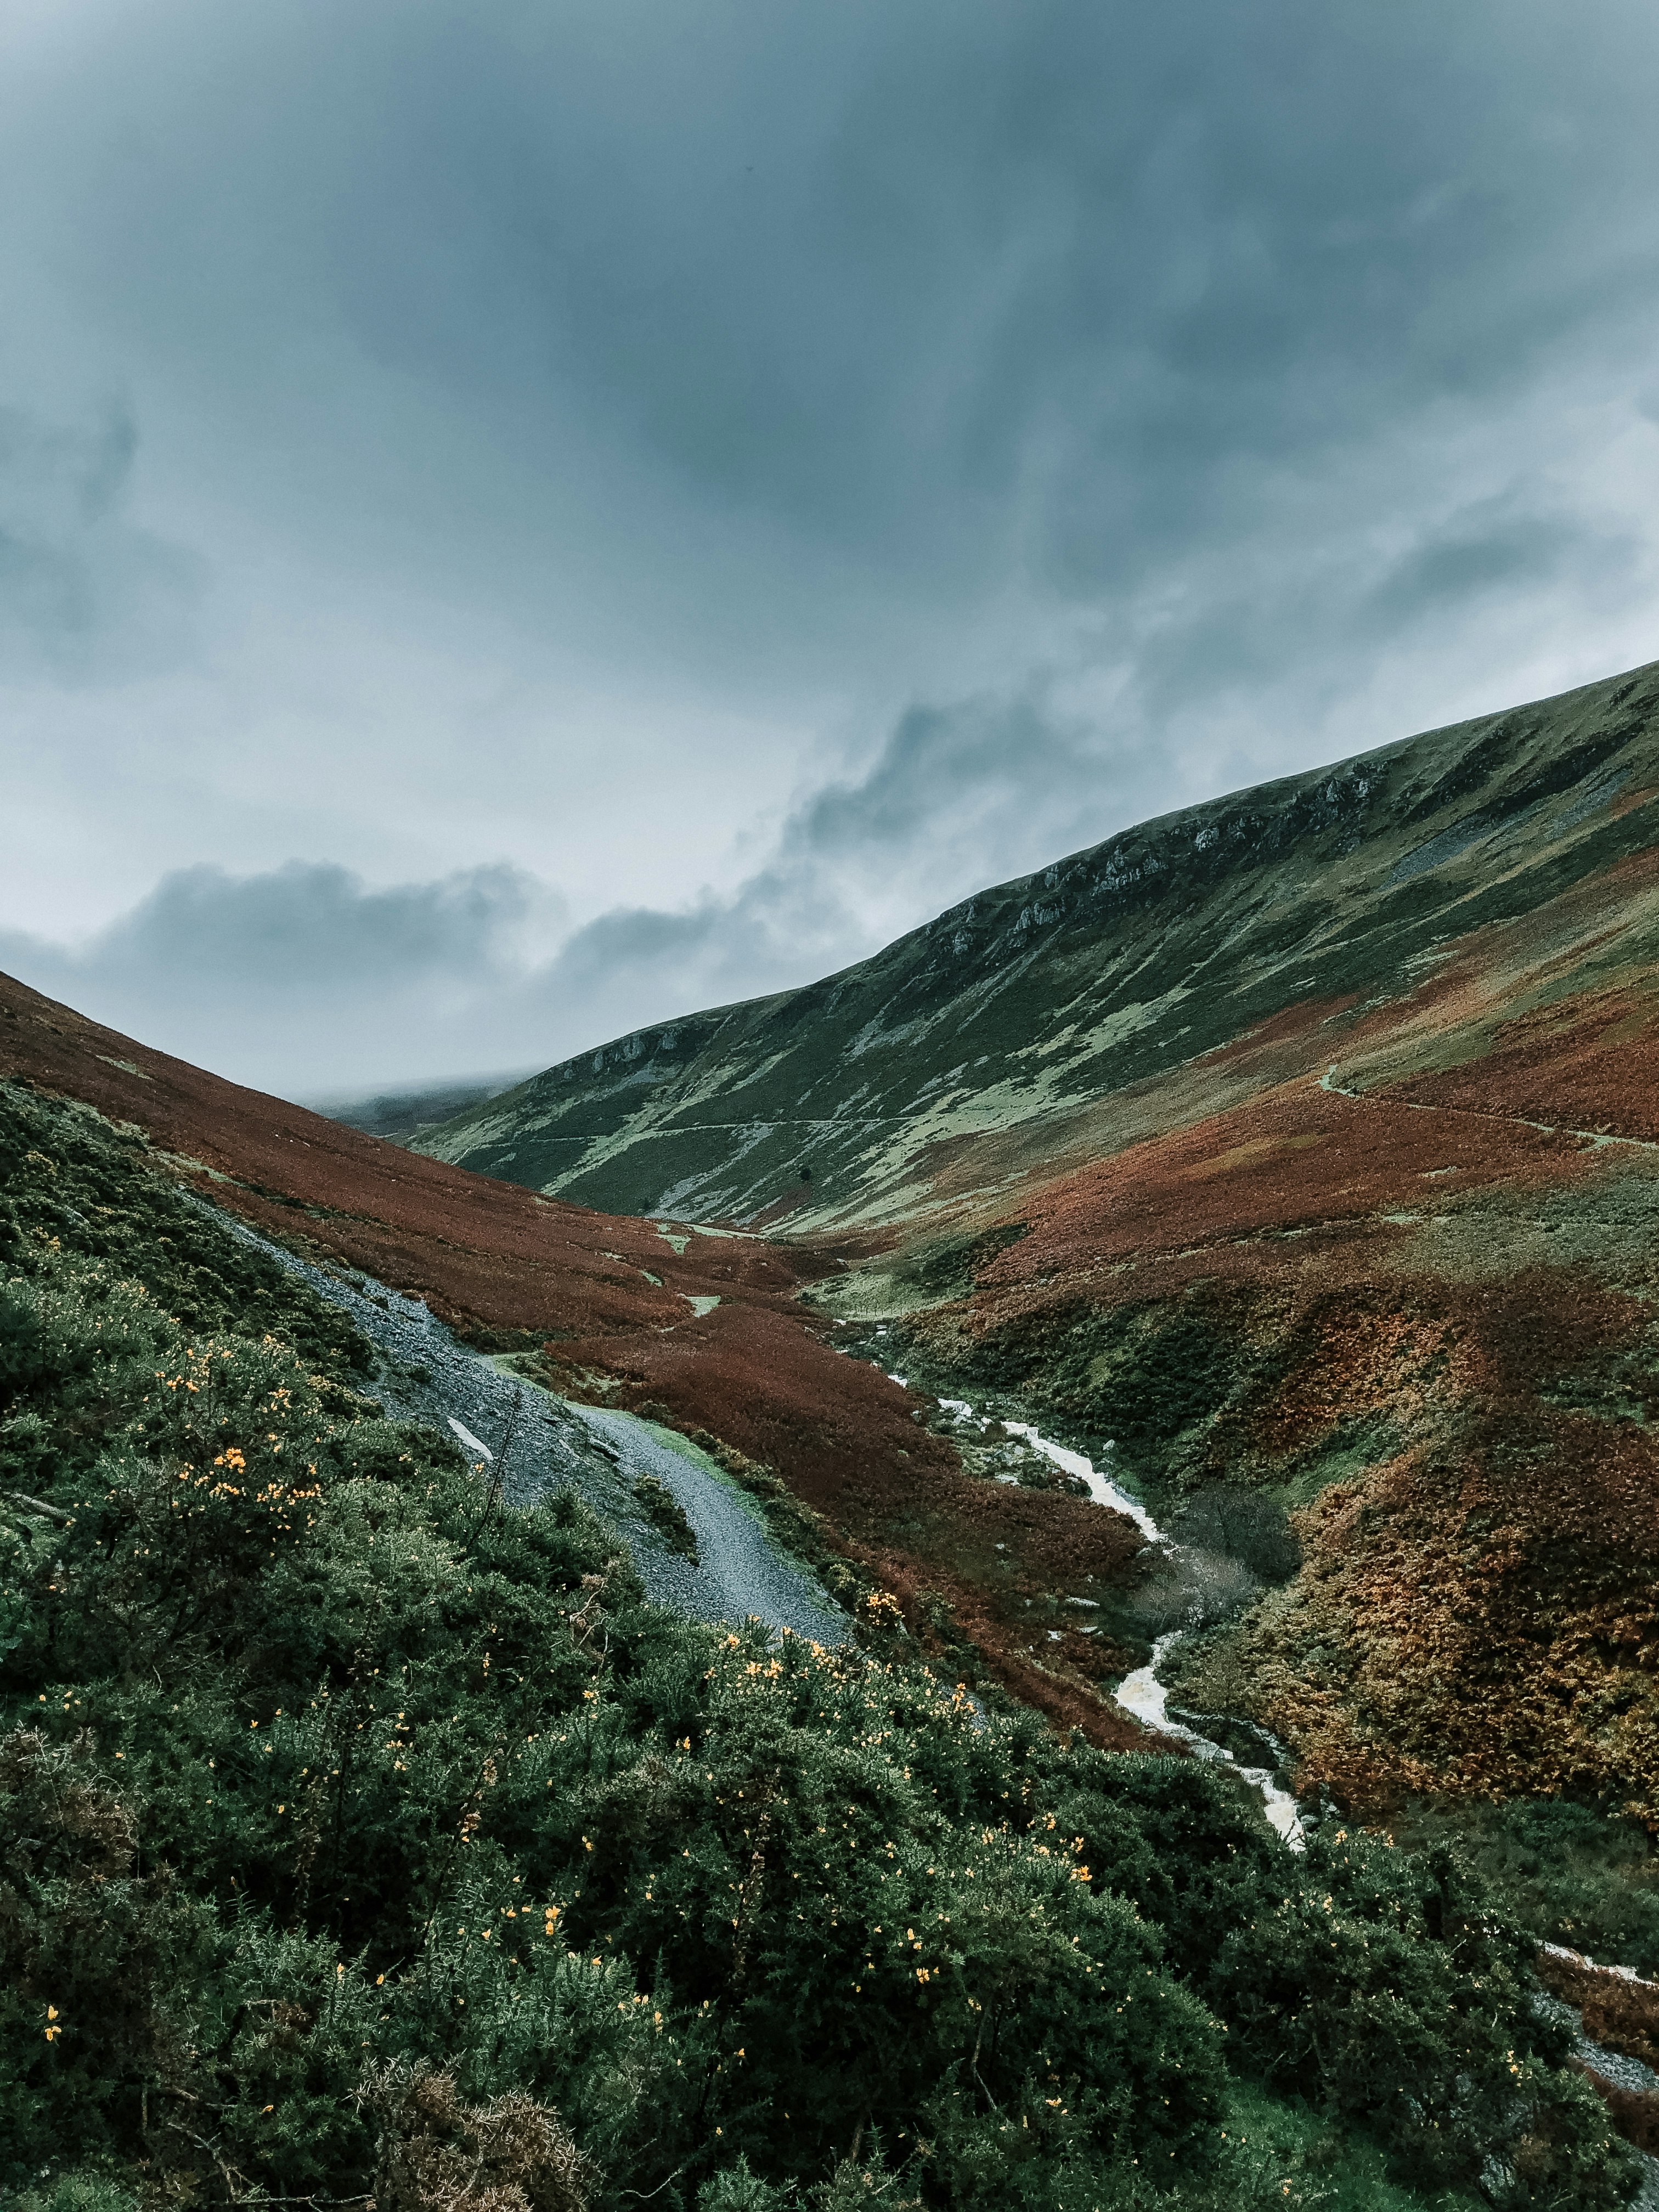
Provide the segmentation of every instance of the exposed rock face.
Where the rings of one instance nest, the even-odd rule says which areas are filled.
[[[1410,739],[1351,762],[1169,816],[967,901],[860,964],[808,988],[641,1030],[556,1066],[416,1139],[431,1156],[613,1211],[788,1222],[793,1233],[909,1218],[974,1184],[988,1138],[1000,1172],[1067,1155],[1100,1103],[1152,1085],[1169,1106],[1170,1077],[1300,1005],[1331,1011],[1410,994],[1453,940],[1525,915],[1648,848],[1650,787],[1659,783],[1659,666],[1538,704]],[[1018,1164],[1003,1156],[1013,1131],[1022,1131]],[[1130,1115],[1124,1134],[1158,1125]]]

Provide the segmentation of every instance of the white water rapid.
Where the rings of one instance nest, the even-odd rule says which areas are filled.
[[[1261,1796],[1267,1820],[1294,1851],[1304,1849],[1304,1838],[1294,1796],[1277,1784],[1270,1769],[1243,1766],[1228,1750],[1167,1716],[1167,1689],[1158,1679],[1158,1668],[1182,1632],[1166,1632],[1155,1642],[1151,1662],[1126,1677],[1115,1694],[1117,1704],[1145,1725],[1188,1745],[1198,1758],[1228,1766]]]

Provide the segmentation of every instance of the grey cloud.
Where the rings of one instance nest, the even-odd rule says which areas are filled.
[[[1068,703],[1054,679],[1030,681],[1012,693],[987,692],[951,702],[914,705],[898,717],[879,751],[858,778],[827,786],[805,800],[782,827],[774,870],[819,884],[848,917],[878,915],[890,934],[994,880],[1030,871],[1068,850],[1098,841],[1157,805],[1159,791],[1158,752],[1133,702]]]
[[[240,380],[287,357],[295,322],[335,321],[368,359],[489,413],[515,467],[547,479],[596,437],[642,447],[706,495],[904,568],[994,570],[1011,557],[1009,501],[1050,577],[1091,592],[1205,530],[1242,526],[1260,472],[1437,404],[1484,404],[1533,375],[1553,347],[1626,325],[1659,245],[1645,97],[1659,50],[1652,12],[1627,0],[1571,22],[1541,0],[1493,0],[1451,13],[1422,0],[1336,20],[1303,0],[1216,0],[1194,12],[1085,3],[884,9],[866,0],[816,13],[738,4],[690,18],[648,5],[478,11],[368,3],[347,20],[318,6],[246,17],[187,5],[112,39],[106,67],[139,79],[149,127],[142,149],[116,161],[125,215],[89,216],[76,258],[146,330],[229,358]],[[108,151],[88,172],[108,191]]]
[[[137,428],[128,409],[112,404],[89,424],[64,426],[20,408],[0,408],[0,673],[39,670],[60,681],[112,683],[168,667],[189,651],[193,607],[204,581],[202,565],[191,554],[132,524],[124,513],[138,447]]]
[[[1478,595],[1547,584],[1570,566],[1601,570],[1629,563],[1638,551],[1632,537],[1620,530],[1596,531],[1587,520],[1556,507],[1553,510],[1522,501],[1500,497],[1467,507],[1422,538],[1394,568],[1370,595],[1370,610],[1384,627],[1394,630],[1412,617],[1429,612],[1440,618],[1458,614],[1466,602]]]
[[[1031,697],[1012,700],[977,699],[951,707],[915,705],[902,715],[873,764],[857,782],[832,784],[813,796],[792,818],[785,834],[785,849],[817,854],[862,854],[908,844],[950,808],[1020,801],[1045,775],[1074,770],[1081,747],[1058,732]]]
[[[1121,732],[1115,744],[1032,690],[1012,699],[988,696],[907,710],[862,774],[811,794],[783,823],[766,863],[725,896],[711,894],[681,911],[641,908],[610,912],[576,931],[533,982],[533,997],[572,1050],[686,1010],[793,987],[861,958],[880,940],[982,884],[986,848],[996,849],[1002,875],[1020,872],[1109,834],[1143,811],[1152,764]]]
[[[436,882],[372,890],[342,866],[294,862],[270,874],[239,879],[217,866],[201,866],[169,875],[135,910],[99,936],[86,957],[105,973],[188,975],[194,987],[310,994],[344,988],[356,994],[478,974],[501,957],[501,948],[536,903],[536,889],[520,872],[503,866],[471,869]]]
[[[1289,514],[1242,567],[1226,541],[1192,564],[1180,590],[1121,601],[1103,630],[1126,676],[1118,714],[1173,759],[1203,748],[1203,730],[1239,712],[1291,732],[1294,752],[1261,752],[1238,763],[1238,782],[1349,754],[1413,729],[1563,687],[1642,655],[1654,565],[1637,518],[1599,486],[1578,488],[1542,473],[1521,474],[1480,499],[1458,499],[1462,481],[1431,453],[1407,459],[1390,447],[1338,489],[1368,523],[1341,536],[1312,526],[1298,533]],[[1593,638],[1613,611],[1629,625],[1607,657],[1536,662],[1515,652],[1516,636]],[[1382,683],[1397,696],[1391,720],[1344,720],[1343,709]],[[1416,477],[1403,501],[1387,477]],[[1202,771],[1188,793],[1202,796]]]
[[[526,969],[521,930],[533,914],[545,927],[556,897],[516,870],[501,866],[468,870],[437,881],[374,890],[341,866],[295,862],[264,875],[238,878],[212,866],[174,872],[137,906],[79,947],[56,945],[16,933],[0,933],[0,964],[30,984],[173,1053],[289,1096],[335,1082],[371,1082],[382,1068],[393,1077],[418,1077],[433,1066],[495,1066],[515,1056],[498,1042],[502,1010],[520,1016],[514,995]],[[535,1058],[539,1037],[522,1056]]]
[[[281,1095],[309,1097],[447,1073],[541,1065],[684,1006],[798,981],[801,963],[857,957],[860,926],[824,887],[795,872],[761,869],[726,898],[709,896],[686,912],[619,908],[570,933],[550,958],[538,957],[527,922],[544,940],[562,915],[557,892],[503,865],[468,870],[439,880],[374,889],[339,866],[298,863],[246,878],[208,866],[173,873],[127,913],[78,947],[0,930],[0,968],[145,1042]]]
[[[465,9],[455,0],[295,0],[278,10],[65,0],[0,92],[0,279],[18,301],[20,391],[133,389],[133,416],[21,416],[0,471],[0,633],[19,667],[110,686],[104,718],[30,712],[5,766],[17,820],[94,821],[102,803],[154,878],[179,861],[178,793],[211,785],[199,856],[325,849],[380,877],[462,874],[385,894],[346,880],[176,877],[64,973],[251,1066],[428,1075],[558,1054],[685,1006],[783,986],[850,959],[957,897],[1166,807],[1588,677],[1648,653],[1659,472],[1645,419],[1659,319],[1659,140],[1650,126],[1659,18],[1641,1],[1474,0],[1334,12],[1310,0],[995,0],[782,9],[759,0],[584,0]],[[584,920],[549,960],[473,863],[504,853],[580,900]],[[167,549],[208,517],[212,593]],[[167,963],[203,979],[194,1014],[154,979]],[[260,1041],[261,1009],[282,1007],[282,1051]]]
[[[756,872],[726,895],[709,894],[682,910],[636,907],[607,912],[577,930],[532,981],[533,998],[570,1051],[676,1012],[792,987],[807,977],[857,957],[868,948],[864,919],[842,902],[834,884],[817,872],[773,863]]]
[[[782,825],[763,863],[725,894],[710,891],[685,908],[617,907],[568,932],[550,957],[537,957],[528,923],[544,941],[560,917],[557,894],[505,865],[471,869],[436,881],[373,889],[341,866],[297,863],[249,878],[204,866],[169,874],[137,906],[77,948],[0,932],[0,967],[163,1048],[288,1095],[551,1060],[677,1012],[788,987],[850,963],[872,949],[872,908],[911,921],[915,902],[939,902],[975,884],[987,811],[1024,805],[1024,835],[1003,844],[1027,866],[1129,819],[1133,792],[1117,763],[1114,801],[1102,811],[1113,763],[1027,697],[1011,702],[983,699],[906,713],[863,775],[808,798]]]

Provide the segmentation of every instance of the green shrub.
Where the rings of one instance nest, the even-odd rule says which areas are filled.
[[[649,1474],[641,1474],[633,1483],[633,1493],[646,1517],[665,1540],[671,1548],[689,1559],[694,1565],[698,1564],[697,1545],[689,1519],[668,1486]]]
[[[81,2169],[64,2176],[39,2189],[27,2190],[9,2200],[13,2212],[140,2212],[137,2197],[103,2173]]]
[[[1508,1916],[1533,1936],[1611,1963],[1628,1964],[1650,1978],[1659,1973],[1659,1860],[1644,1827],[1614,1808],[1601,1808],[1557,1800],[1524,1800],[1443,1809],[1417,1817],[1405,1830],[1407,1839],[1420,1846],[1444,1835],[1457,1840]]]
[[[751,2171],[747,2158],[740,2154],[732,2166],[723,2167],[702,2184],[696,2198],[697,2212],[782,2212],[793,2193],[767,2183]]]

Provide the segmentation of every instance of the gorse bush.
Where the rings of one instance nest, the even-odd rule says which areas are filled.
[[[1629,2175],[1598,2108],[1561,2071],[1559,2036],[1530,2010],[1522,1943],[1494,1929],[1452,1854],[1420,1861],[1352,1841],[1293,1861],[1246,1805],[1191,1761],[1116,1757],[1059,1742],[1035,1717],[992,1717],[921,1668],[679,1620],[648,1604],[618,1540],[568,1492],[510,1512],[446,1439],[387,1421],[350,1386],[368,1362],[340,1318],[169,1190],[131,1146],[83,1114],[7,1091],[0,1102],[0,2177],[27,2212],[111,2212],[127,2203],[375,2204],[383,2212],[564,2212],[650,2200],[669,2212],[910,2203],[968,2211],[1267,2201],[1267,2179],[1237,2143],[1229,2065],[1379,2136],[1407,2179],[1495,2191],[1504,2203],[1614,2206]]]
[[[1413,1840],[1452,1837],[1499,1896],[1510,1917],[1539,1939],[1632,1966],[1649,1979],[1659,1974],[1659,1869],[1644,1827],[1616,1805],[1595,1808],[1558,1799],[1433,1808],[1413,1823]]]

